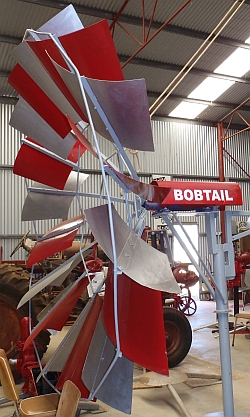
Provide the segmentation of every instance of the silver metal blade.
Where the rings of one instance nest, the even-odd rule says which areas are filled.
[[[11,117],[9,125],[13,127],[34,140],[41,145],[50,151],[63,158],[66,160],[71,150],[74,146],[76,142],[74,136],[70,133],[64,138],[60,137],[44,120],[25,100],[20,97],[16,105]]]
[[[154,151],[153,141],[148,106],[147,93],[144,79],[134,80],[115,81],[95,80],[81,76],[82,84],[86,79],[90,86],[94,95],[97,99],[123,147],[145,151]],[[76,100],[83,112],[87,115],[77,75],[66,70],[51,59],[59,74]],[[88,103],[96,131],[109,140],[113,140],[101,118],[99,110],[95,108],[92,102],[92,97],[88,97]]]
[[[142,285],[156,290],[174,293],[179,293],[180,289],[172,273],[167,255],[162,253],[146,243],[127,226],[112,205],[112,213],[114,228],[115,241],[116,245],[117,265],[122,271],[132,279]],[[115,261],[112,249],[109,220],[108,205],[101,206],[85,210],[85,215],[91,230],[96,239],[110,260]]]
[[[30,191],[25,200],[22,211],[22,220],[37,220],[48,219],[67,218],[69,209],[72,202],[76,194],[68,195],[60,195],[57,190],[39,183],[36,182],[32,183],[33,191]],[[88,175],[81,173],[79,175],[79,180],[77,183],[77,172],[72,171],[69,176],[64,188],[65,191],[69,191],[76,192],[76,187],[78,183],[79,186],[87,179]],[[47,190],[53,191],[49,193],[46,193],[46,189]],[[35,189],[38,189],[37,193]]]
[[[78,337],[93,303],[93,297],[84,308],[72,327],[70,329],[58,347],[55,351],[53,355],[46,364],[38,378],[39,379],[45,374],[50,371],[62,372],[65,365],[75,344]]]
[[[22,43],[12,50],[11,54],[15,60],[27,73],[43,91],[60,110],[66,115],[66,114],[72,119],[74,123],[78,123],[81,119],[57,86],[31,49],[26,42],[22,42]]]
[[[107,373],[109,367],[116,355],[116,348],[109,338],[103,325],[102,316],[100,316],[92,339],[82,374],[82,380],[84,384],[95,397],[112,407],[127,414],[131,414],[133,377],[133,362],[123,356],[117,358],[112,368],[109,373]],[[99,388],[98,386],[103,378],[105,378]]]
[[[33,297],[39,292],[43,290],[46,286],[51,285],[60,286],[62,283],[73,269],[77,265],[81,262],[81,254],[77,252],[77,254],[62,264],[57,268],[36,283],[31,288],[22,298],[19,302],[18,307],[19,309],[23,305]]]

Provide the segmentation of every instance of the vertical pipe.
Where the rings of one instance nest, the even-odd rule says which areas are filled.
[[[223,247],[222,243],[214,244],[212,249],[214,262],[214,275],[219,291],[215,288],[216,314],[217,312],[219,331],[220,355],[222,378],[223,403],[224,407],[224,417],[234,417],[234,404],[233,395],[232,372],[230,349],[230,342],[228,318],[229,309],[228,307],[227,286],[225,272],[225,259]],[[211,242],[215,242],[212,238],[214,233],[214,224],[215,220],[213,212],[209,214],[210,222],[210,226],[206,233],[211,237]]]
[[[224,131],[223,126],[223,122],[219,122],[217,126],[218,132],[218,154],[219,176],[219,180],[222,182],[226,181],[225,180],[224,165],[223,147]],[[221,239],[222,243],[226,242],[225,213],[225,207],[221,207],[220,215],[221,221],[221,229],[222,237],[221,235],[222,241]],[[234,315],[238,313],[239,311],[239,300],[238,287],[234,287]]]
[[[221,182],[225,182],[224,166],[223,147],[223,123],[219,122],[217,126],[218,134],[218,155],[219,175],[219,181]],[[221,225],[222,239],[222,243],[225,243],[226,239],[225,222],[225,212],[224,214],[225,207],[221,207]]]
[[[216,311],[218,319],[220,348],[220,356],[222,376],[222,386],[223,396],[224,414],[225,417],[234,417],[233,385],[232,384],[232,371],[230,351],[230,341],[229,332],[228,315],[229,311],[228,306],[227,291],[227,287],[225,273],[225,265],[223,248],[221,244],[218,247],[218,253],[214,254],[214,272],[217,283],[227,302],[224,302],[215,289]]]

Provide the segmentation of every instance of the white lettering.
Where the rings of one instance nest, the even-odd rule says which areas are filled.
[[[203,200],[203,195],[202,190],[194,190],[194,196],[195,200]]]
[[[217,201],[221,201],[221,199],[219,195],[219,192],[217,190],[213,190],[212,197],[212,201],[219,200]]]
[[[174,199],[177,200],[183,200],[183,197],[182,190],[178,189],[174,189]]]
[[[227,190],[225,190],[225,200],[228,201],[233,201],[233,197],[229,197],[229,191]]]
[[[213,190],[203,190],[203,191],[206,196],[206,200],[209,201],[210,201],[210,195],[212,191]]]
[[[186,190],[184,190],[184,199],[187,199],[185,200],[190,201],[194,199],[194,196],[192,191],[188,189]]]
[[[180,201],[186,200],[187,201],[204,201],[202,200],[211,201],[233,201],[233,197],[229,197],[229,190],[202,190],[196,189],[192,191],[192,190],[188,189],[184,190],[178,189],[174,189],[174,199]]]

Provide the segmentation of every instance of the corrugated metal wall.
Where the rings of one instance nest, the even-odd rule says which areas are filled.
[[[148,152],[131,153],[127,151],[129,158],[139,173],[141,181],[150,182],[152,174],[160,175],[171,175],[174,180],[218,180],[217,133],[217,128],[186,123],[178,123],[170,121],[152,121],[152,129],[155,146],[155,153]],[[1,134],[0,139],[1,146],[0,161],[1,175],[0,180],[1,190],[0,243],[4,249],[3,258],[9,259],[10,254],[24,233],[30,229],[34,234],[32,222],[21,222],[21,211],[27,193],[24,180],[13,174],[12,169],[20,144],[21,134],[10,127],[9,122],[13,109],[12,105],[0,104],[0,115]],[[82,187],[82,192],[99,194],[102,187],[102,179],[98,160],[88,152],[81,158],[81,169],[91,174]],[[250,152],[250,139],[248,134],[244,133],[238,138],[227,141],[226,148],[236,160],[240,161],[246,171],[250,173],[250,162],[248,156]],[[225,158],[225,174],[230,180],[234,179],[238,181],[243,190],[244,202],[244,209],[249,210],[250,206],[249,198],[250,192],[249,180],[229,158]],[[200,240],[199,247],[201,254],[206,258],[207,254],[204,223],[202,219],[198,221],[199,225]],[[114,146],[109,142],[100,137],[101,150],[107,156],[114,154]],[[44,233],[59,221],[37,222],[37,230],[39,234]],[[100,203],[97,198],[80,198],[83,209],[95,206]],[[108,182],[111,190],[111,195],[121,198],[121,190],[110,178]],[[69,211],[69,217],[79,214],[79,208],[75,198]],[[125,218],[125,204],[115,203],[119,213]],[[25,257],[24,251],[20,250],[12,259],[20,259]],[[153,222],[148,214],[146,224],[152,226]],[[185,222],[194,222],[194,217],[185,218]],[[118,166],[116,153],[111,159]],[[87,132],[87,136],[91,140],[91,132]]]

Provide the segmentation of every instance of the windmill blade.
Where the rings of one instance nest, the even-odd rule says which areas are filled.
[[[161,292],[140,285],[124,274],[119,274],[117,285],[117,305],[118,327],[121,351],[128,359],[148,369],[168,376],[168,363],[166,351],[166,342],[162,306],[162,301]],[[107,278],[105,282],[105,293],[103,309],[103,319],[105,328],[112,342],[117,345],[115,324],[114,299],[114,276],[113,265],[110,264]]]
[[[70,33],[63,36],[59,36],[58,39],[62,47],[66,52],[74,64],[78,69],[81,75],[95,79],[119,81],[124,80],[124,76],[120,64],[107,20],[101,20],[101,21],[82,29]],[[54,79],[56,71],[51,62],[49,56],[65,68],[67,68],[65,61],[60,55],[52,39],[43,39],[38,42],[33,40],[26,40],[27,44],[38,58],[49,74]],[[49,33],[54,34],[53,30]]]
[[[66,35],[66,34],[82,29],[83,27],[82,23],[75,10],[73,6],[69,5],[62,10],[53,17],[39,28],[38,31],[43,32],[47,32],[56,34],[58,36]]]
[[[119,269],[135,281],[142,285],[156,290],[174,293],[179,293],[180,289],[173,275],[167,256],[149,245],[133,232],[123,221],[112,205],[112,214],[116,247],[117,264]],[[114,259],[111,240],[109,220],[108,205],[103,205],[97,207],[85,210],[85,215],[91,230],[96,239],[108,257],[113,263]]]
[[[95,129],[99,133],[107,139],[113,142],[114,140],[112,136],[107,130],[106,125],[103,120],[103,116],[108,119],[120,142],[123,147],[145,151],[154,151],[153,141],[149,114],[145,79],[135,80],[110,81],[102,80],[92,79],[81,76],[82,85],[86,90],[86,85],[90,86],[90,91],[87,91],[88,95],[88,104]],[[87,118],[87,114],[77,74],[71,72],[56,63],[53,59],[52,61],[60,77],[64,82],[75,98],[81,109]],[[95,99],[100,105],[102,109],[98,109],[93,99]]]
[[[68,379],[76,384],[81,391],[81,398],[88,398],[89,394],[89,390],[87,388],[83,383],[81,377],[82,371],[90,345],[96,326],[101,311],[102,305],[102,299],[97,295],[94,300],[93,304],[87,316],[86,317],[73,348],[70,352],[66,363],[60,375],[56,387],[61,390],[64,383]],[[68,349],[68,345],[64,348]]]
[[[38,183],[33,183],[25,200],[22,211],[22,220],[37,220],[48,219],[67,218],[70,206],[76,194],[77,183],[80,186],[88,178],[88,174],[79,173],[72,171],[69,176],[64,188],[65,194],[64,193],[50,187],[46,187],[42,184]]]
[[[43,368],[39,376],[38,375],[38,380],[45,374],[50,371],[62,372],[65,366],[71,352],[77,340],[86,319],[92,308],[95,309],[99,309],[100,305],[102,305],[102,299],[97,295],[92,297],[87,304],[78,317],[74,324],[69,330],[51,357]]]
[[[133,371],[134,363],[122,355],[116,358],[116,346],[113,344],[108,336],[102,321],[102,315],[100,315],[90,346],[84,366],[82,374],[82,379],[84,384],[95,397],[112,407],[122,412],[129,414],[131,413],[133,378]],[[114,359],[116,359],[112,368],[109,372],[109,367]],[[105,378],[102,383],[101,382],[104,377]]]
[[[54,82],[46,70],[41,64],[37,56],[31,50],[26,42],[22,42],[22,43],[12,50],[11,54],[15,60],[26,72],[34,81],[40,88],[50,99],[64,115],[68,115],[72,119],[74,123],[78,123],[81,119],[81,118]]]
[[[26,265],[29,267],[34,264],[54,254],[70,247],[80,226],[84,223],[84,217],[81,215],[62,222],[61,222],[44,235],[36,244],[32,250],[28,258]]]
[[[57,268],[43,278],[33,285],[29,291],[22,297],[18,304],[17,308],[19,308],[32,298],[39,292],[43,290],[48,285],[60,286],[69,274],[81,261],[81,253],[77,253],[77,254],[66,261]],[[85,252],[83,251],[83,257]]]
[[[67,136],[70,132],[71,128],[66,117],[56,105],[50,99],[43,91],[26,72],[20,65],[16,65],[12,71],[8,79],[9,84],[17,91],[20,95],[45,121],[57,134],[63,138]]]
[[[12,127],[18,130],[27,136],[31,138],[45,148],[57,155],[65,159],[66,159],[75,145],[76,141],[75,137],[70,133],[65,137],[63,138],[57,134],[33,108],[24,100],[20,97],[17,104],[16,104],[9,123]]]
[[[22,144],[20,149],[15,160],[13,171],[14,174],[24,177],[51,187],[59,189],[63,189],[71,172],[73,168],[72,164],[64,162],[52,156],[45,153],[41,152],[38,147],[36,148],[29,146],[29,140],[26,139],[27,142]]]
[[[26,349],[35,338],[39,334],[41,330],[47,329],[51,329],[61,331],[66,322],[68,318],[70,313],[83,292],[87,288],[88,282],[87,276],[83,278],[78,280],[66,288],[53,300],[46,307],[38,316],[39,323],[33,328],[29,336],[26,340],[24,344],[24,349]]]

